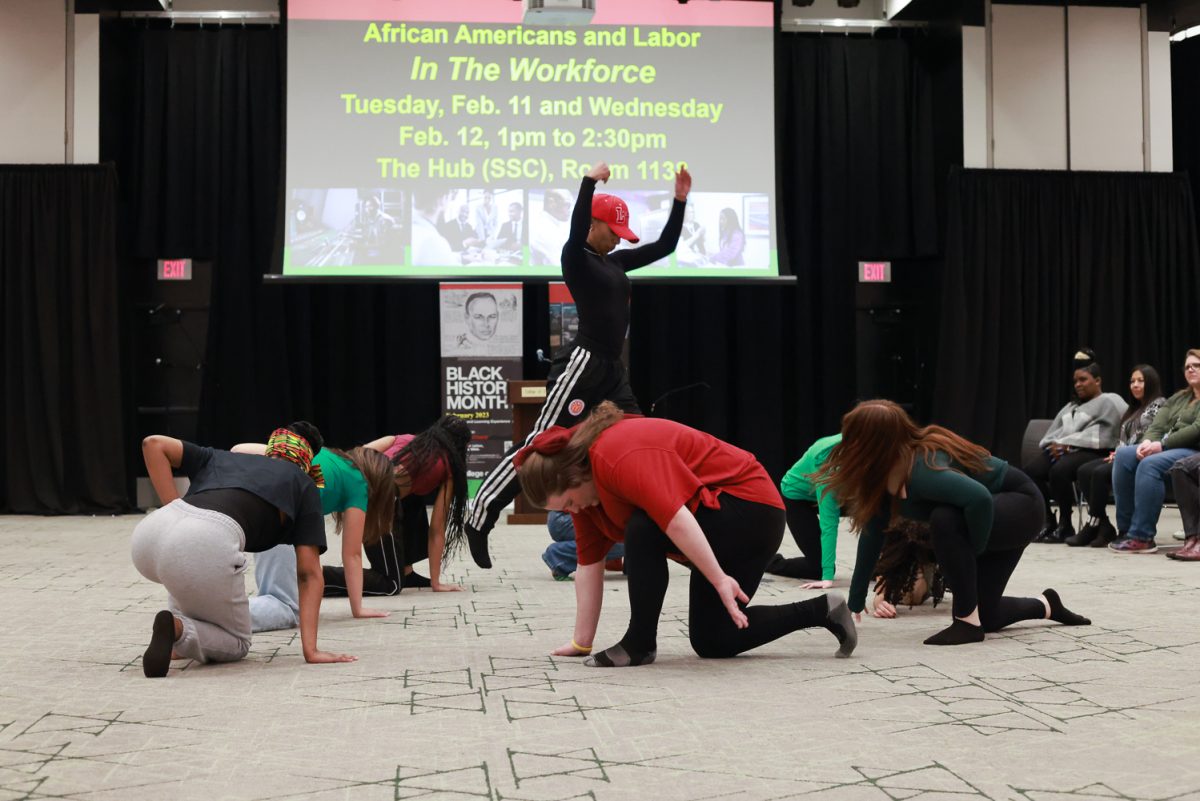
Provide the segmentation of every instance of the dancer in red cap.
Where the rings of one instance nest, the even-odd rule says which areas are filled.
[[[679,238],[692,177],[682,164],[675,177],[675,200],[659,240],[639,247],[612,252],[622,238],[635,244],[640,241],[631,229],[627,203],[612,195],[594,195],[596,183],[610,178],[609,166],[600,162],[584,176],[572,215],[570,234],[562,252],[563,277],[578,307],[579,333],[571,351],[556,357],[549,372],[547,400],[528,438],[512,448],[481,484],[465,526],[471,555],[479,567],[491,568],[486,539],[502,509],[521,491],[512,458],[517,450],[552,425],[572,426],[583,420],[592,407],[609,399],[625,412],[641,413],[620,357],[630,317],[629,304],[631,285],[627,272],[652,264],[674,252]]]

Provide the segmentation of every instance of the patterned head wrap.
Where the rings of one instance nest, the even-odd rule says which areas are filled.
[[[537,453],[548,456],[556,454],[565,448],[571,437],[574,430],[558,426],[551,426],[534,438],[530,444],[519,451],[513,458],[513,463],[518,469],[522,466],[526,458],[532,453]]]
[[[278,428],[271,435],[268,441],[265,455],[270,458],[276,458],[288,461],[296,465],[312,478],[318,488],[325,488],[325,482],[320,465],[313,464],[313,451],[307,440],[286,428]]]

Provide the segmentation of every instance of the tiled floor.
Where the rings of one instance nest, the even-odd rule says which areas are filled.
[[[865,620],[853,659],[834,659],[835,641],[825,630],[800,633],[733,660],[707,662],[692,655],[686,639],[686,576],[677,565],[663,618],[658,663],[644,668],[604,671],[546,654],[571,635],[573,585],[553,581],[537,555],[549,539],[539,527],[499,528],[493,538],[494,571],[455,562],[449,571],[469,589],[460,595],[411,591],[372,604],[393,611],[385,620],[353,621],[345,601],[325,601],[320,632],[322,646],[359,655],[354,665],[307,666],[292,631],[256,636],[249,660],[234,665],[198,666],[180,662],[165,681],[144,679],[139,658],[165,591],[137,575],[129,561],[129,535],[138,518],[6,518],[0,524],[0,799],[528,799],[740,799],[1018,799],[1044,801],[1200,799],[1200,698],[1194,689],[1200,662],[1200,568],[1154,555],[1120,556],[1101,550],[1031,545],[1010,586],[1014,594],[1033,594],[1053,585],[1071,608],[1094,618],[1091,628],[1026,623],[971,647],[931,648],[919,642],[946,622],[947,608],[906,611],[896,621]],[[627,604],[623,578],[609,576],[599,643],[611,643],[622,633]],[[810,597],[793,580],[767,578],[757,597],[762,602]],[[843,535],[839,576],[847,577],[854,540]],[[1168,543],[1178,517],[1166,514],[1159,543]]]

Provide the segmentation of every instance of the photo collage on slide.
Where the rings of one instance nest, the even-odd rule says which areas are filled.
[[[425,268],[559,266],[561,250],[569,235],[570,219],[576,196],[575,189],[437,188],[418,187],[414,191],[379,188],[293,189],[288,208],[286,236],[293,265],[328,268],[378,266]],[[766,193],[695,193],[690,196],[676,253],[656,265],[692,268],[770,267],[770,207]],[[630,191],[616,193],[630,206],[630,227],[643,243],[658,240],[669,217],[674,193],[670,190]],[[622,240],[618,249],[636,246]]]

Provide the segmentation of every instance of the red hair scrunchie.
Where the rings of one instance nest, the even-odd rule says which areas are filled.
[[[563,450],[571,438],[572,430],[561,426],[552,426],[535,437],[530,444],[517,452],[513,458],[514,467],[520,468],[529,454],[534,453],[548,456],[556,454]]]

